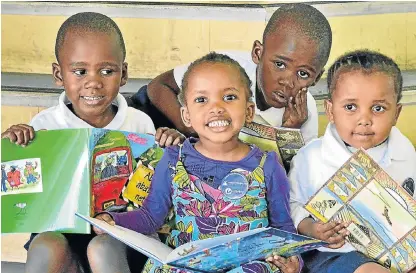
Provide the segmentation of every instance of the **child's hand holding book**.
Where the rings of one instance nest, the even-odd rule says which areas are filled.
[[[175,129],[173,129],[166,127],[159,127],[156,131],[155,138],[156,142],[158,142],[161,148],[162,147],[166,147],[174,145],[177,145],[184,142],[185,138],[185,136]]]
[[[328,248],[337,249],[342,247],[345,243],[345,238],[351,233],[347,229],[350,223],[351,222],[343,222],[335,221],[324,223],[320,221],[315,221],[311,218],[305,218],[298,226],[300,233],[329,243]]]
[[[94,218],[101,220],[109,224],[114,226],[115,224],[115,222],[111,215],[107,213],[101,213],[97,215]],[[99,228],[95,226],[93,226],[93,229],[96,234],[102,234],[106,233],[106,232]]]
[[[33,127],[29,125],[23,124],[16,124],[18,125],[13,125],[4,132],[1,134],[1,138],[8,138],[11,142],[21,146],[24,147],[32,140],[34,139],[35,135],[35,131]]]
[[[284,273],[298,273],[300,269],[300,267],[299,260],[297,256],[291,256],[287,258],[286,258],[279,256],[275,253],[272,253],[274,254],[266,259],[266,261],[272,263],[276,266]]]

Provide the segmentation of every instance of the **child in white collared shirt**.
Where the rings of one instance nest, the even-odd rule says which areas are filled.
[[[327,80],[330,99],[325,101],[326,113],[330,122],[323,137],[310,142],[307,146],[303,147],[293,159],[289,177],[291,185],[291,215],[300,234],[304,234],[330,242],[329,248],[324,248],[306,253],[302,256],[309,273],[318,272],[390,272],[375,261],[358,252],[349,244],[345,242],[345,238],[348,234],[347,223],[333,223],[324,224],[313,220],[303,206],[309,199],[351,156],[358,149],[362,147],[387,173],[414,196],[414,192],[416,176],[416,155],[414,146],[395,126],[401,110],[402,78],[400,70],[395,62],[382,54],[365,50],[360,50],[342,56],[330,67]]]

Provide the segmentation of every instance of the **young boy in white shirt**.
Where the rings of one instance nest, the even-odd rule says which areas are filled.
[[[245,70],[252,82],[252,91],[256,108],[254,121],[276,127],[300,128],[303,138],[307,142],[318,136],[318,114],[315,99],[306,89],[319,81],[330,53],[332,42],[332,32],[328,21],[320,11],[310,5],[298,3],[282,4],[273,14],[268,22],[263,34],[263,41],[254,40],[251,52],[219,52],[227,55],[237,61]],[[187,128],[182,122],[180,112],[180,105],[176,97],[180,89],[183,76],[189,65],[189,64],[176,67],[160,75],[151,81],[148,86],[144,86],[131,98],[133,107],[143,110],[151,116],[157,126],[173,127],[186,134],[192,133],[192,128]]]
[[[363,50],[349,53],[341,57],[330,67],[327,80],[329,93],[329,99],[325,101],[326,113],[330,122],[323,137],[313,141],[301,149],[293,159],[289,177],[291,184],[291,215],[299,233],[330,242],[329,247],[307,253],[303,256],[308,272],[352,272],[356,273],[365,272],[389,272],[389,271],[357,251],[349,244],[345,242],[345,238],[348,234],[347,227],[349,223],[327,223],[315,222],[303,207],[309,199],[351,156],[358,148],[364,148],[371,157],[396,181],[400,183],[405,183],[404,187],[414,196],[414,182],[416,178],[416,156],[415,149],[411,143],[395,126],[402,107],[400,101],[402,94],[402,76],[399,68],[393,60],[379,53]]]
[[[139,133],[155,134],[155,129],[152,121],[148,115],[138,110],[128,107],[126,101],[123,96],[119,94],[119,88],[127,82],[127,64],[125,60],[126,50],[122,34],[116,23],[108,17],[99,13],[85,12],[76,14],[70,17],[63,23],[58,32],[55,47],[55,54],[58,62],[52,64],[54,80],[57,85],[64,87],[65,91],[60,97],[58,106],[52,107],[41,112],[33,118],[29,125],[20,124],[12,126],[2,134],[2,138],[8,138],[14,143],[25,146],[35,137],[35,130],[44,129],[48,130],[74,128],[100,128],[129,131]],[[27,261],[25,267],[25,272],[130,272],[128,257],[139,267],[144,265],[146,258],[127,246],[123,243],[108,236],[95,236],[95,234],[63,234],[56,232],[45,232],[37,235],[33,234],[25,246],[28,251]],[[178,143],[184,140],[183,136],[175,130],[160,127],[156,133],[156,138],[163,147]]]

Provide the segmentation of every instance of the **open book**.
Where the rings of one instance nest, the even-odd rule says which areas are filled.
[[[305,145],[302,135],[299,129],[295,129],[279,127],[274,127],[254,122],[252,122],[245,125],[240,132],[239,137],[241,140],[251,144],[254,144],[264,151],[276,151],[283,166],[289,171],[291,160],[301,147]]]
[[[183,245],[175,249],[172,249],[158,240],[125,228],[116,225],[112,226],[103,221],[96,219],[77,213],[76,215],[95,226],[103,230],[112,236],[147,256],[156,260],[164,264],[168,264],[175,267],[189,269],[200,272],[218,272],[218,270],[225,270],[234,268],[242,264],[255,260],[263,259],[273,253],[286,257],[298,254],[327,245],[325,242],[304,236],[272,228],[261,228],[234,234],[221,236],[213,238],[191,242]]]
[[[1,201],[2,209],[2,233],[19,232],[41,232],[49,230],[58,230],[62,232],[79,233],[90,233],[90,225],[75,216],[75,211],[88,215],[103,211],[121,211],[140,206],[143,200],[147,196],[154,167],[163,154],[163,150],[156,145],[154,136],[149,135],[93,128],[95,129],[73,129],[42,131],[37,132],[34,141],[25,147],[21,147],[12,143],[7,139],[3,139],[1,155],[2,177]]]
[[[305,207],[312,215],[323,222],[334,221],[352,221],[348,228],[351,233],[347,238],[348,242],[358,250],[370,257],[375,259],[393,272],[405,272],[416,266],[416,202],[410,194],[397,183],[363,150],[358,150],[318,191],[307,203]]]

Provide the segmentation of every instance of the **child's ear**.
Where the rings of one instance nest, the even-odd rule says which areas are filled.
[[[255,64],[259,64],[260,62],[263,51],[263,46],[261,42],[257,40],[255,40],[253,44],[252,51],[251,53],[252,59]]]
[[[122,65],[122,74],[121,79],[120,86],[124,86],[127,82],[128,78],[128,63],[126,62],[125,61]]]
[[[245,118],[246,123],[249,123],[253,121],[255,112],[255,107],[254,103],[249,101],[248,103],[247,101],[246,116],[246,120]]]
[[[192,127],[191,123],[190,116],[189,112],[186,106],[182,106],[180,109],[181,113],[181,117],[183,122],[186,127]]]
[[[396,125],[398,119],[400,115],[402,108],[402,104],[398,103],[397,106],[395,120],[393,125]]]
[[[63,79],[60,66],[58,63],[52,63],[52,74],[55,81],[55,84],[58,86],[63,86]]]
[[[322,70],[316,78],[311,86],[315,86],[319,81],[325,71],[325,69],[322,69]]]
[[[333,111],[332,107],[333,105],[331,100],[329,99],[325,99],[324,102],[324,106],[327,117],[330,123],[334,123]]]

